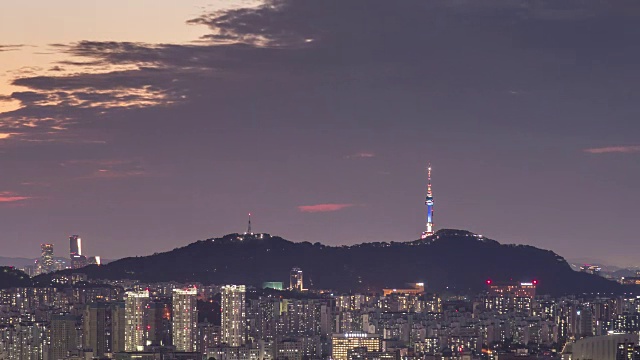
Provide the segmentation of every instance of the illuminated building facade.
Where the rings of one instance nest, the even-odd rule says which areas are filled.
[[[290,275],[290,285],[289,289],[295,291],[302,291],[304,290],[303,281],[303,272],[300,268],[296,267],[295,267],[291,270]]]
[[[580,272],[584,272],[589,274],[600,275],[601,271],[601,267],[594,265],[586,264],[580,267]]]
[[[487,281],[489,296],[502,296],[523,297],[534,298],[536,293],[537,281],[516,283],[495,283],[489,280]]]
[[[640,285],[640,277],[636,276],[634,277],[623,277],[620,279],[620,283],[624,285]]]
[[[222,288],[221,299],[221,320],[222,342],[232,347],[237,347],[242,346],[245,342],[245,331],[246,327],[245,316],[245,294],[246,290],[244,285],[227,285]]]
[[[284,289],[283,284],[283,282],[263,282],[262,284],[262,288],[265,289],[273,289],[282,291]]]
[[[428,169],[428,183],[427,194],[425,202],[427,209],[426,230],[422,234],[421,238],[423,239],[428,237],[434,234],[433,215],[433,210],[434,202],[431,181],[431,172],[432,168],[430,163]]]
[[[488,295],[485,299],[485,309],[496,311],[501,314],[514,313],[525,315],[531,315],[532,311],[532,305],[536,292],[537,281],[516,283],[494,283],[490,280],[487,280],[488,290]]]
[[[177,351],[186,352],[192,352],[196,351],[198,338],[197,335],[197,323],[198,319],[197,302],[197,288],[189,288],[187,289],[173,289],[172,305],[173,323],[172,321],[173,339],[173,343]]]
[[[11,328],[11,342],[4,348],[0,347],[0,357],[4,359],[19,360],[38,360],[47,359],[47,355],[46,351],[48,342],[47,329],[45,323],[39,322],[20,322]]]
[[[91,256],[87,258],[87,263],[90,265],[101,265],[101,257],[99,256]]]
[[[221,327],[208,322],[198,323],[198,347],[195,351],[204,352],[210,348],[220,346],[221,342]]]
[[[350,351],[357,349],[365,348],[367,352],[382,352],[382,339],[380,334],[372,334],[360,332],[348,332],[350,333],[336,334],[332,335],[332,360],[348,360]]]
[[[82,247],[81,238],[77,235],[73,235],[69,237],[70,243],[70,254],[72,258],[73,256],[74,255],[82,255]]]
[[[125,329],[124,333],[125,347],[125,351],[129,352],[138,351],[143,351],[146,344],[147,337],[146,333],[147,319],[147,312],[149,305],[149,290],[143,291],[132,291],[126,293],[125,306]]]
[[[41,273],[48,273],[54,271],[54,261],[53,244],[41,244],[41,258],[39,263],[40,267]]]
[[[77,269],[87,266],[87,259],[82,253],[82,242],[81,238],[77,235],[73,235],[69,237],[70,241],[70,249],[71,269]]]
[[[415,295],[419,295],[424,294],[424,283],[411,283],[411,288],[401,289],[396,288],[392,289],[383,289],[383,295],[386,296],[393,294]]]
[[[71,260],[71,268],[74,269],[79,269],[84,267],[88,265],[87,259],[85,256],[81,255],[72,255]]]

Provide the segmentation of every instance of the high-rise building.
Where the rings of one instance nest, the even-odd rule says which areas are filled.
[[[97,302],[86,305],[82,319],[83,321],[83,347],[85,351],[91,351],[94,358],[102,358],[106,354],[116,352],[123,351],[124,321],[123,303],[114,303]]]
[[[636,360],[640,359],[640,347],[632,343],[618,343],[617,348],[615,360]]]
[[[514,282],[499,283],[495,283],[491,280],[487,280],[488,292],[490,296],[502,296],[525,297],[533,299],[535,296],[536,291],[536,287],[538,283],[537,280],[530,282],[522,282],[518,283]]]
[[[197,327],[198,314],[197,309],[197,290],[195,287],[186,289],[174,289],[172,298],[173,320],[172,324],[173,336],[173,344],[177,351],[186,352],[192,352],[196,351],[198,338]]]
[[[101,265],[101,257],[99,256],[91,256],[87,258],[87,261],[88,265]]]
[[[532,311],[532,304],[535,297],[537,281],[517,283],[513,282],[501,283],[495,283],[487,279],[488,291],[488,295],[485,299],[485,309],[496,311],[501,314],[514,313],[518,313],[522,315],[530,315]]]
[[[172,343],[172,305],[169,301],[154,301],[150,303],[149,310],[147,317],[147,327],[148,331],[147,338],[147,343],[153,346],[165,346]]]
[[[125,306],[125,330],[124,328],[125,351],[130,352],[143,351],[146,344],[147,336],[147,315],[149,304],[149,293],[148,289],[143,291],[132,291],[126,293]]]
[[[295,267],[291,270],[290,275],[290,285],[289,289],[291,290],[298,291],[302,291],[304,290],[303,283],[303,272],[300,268],[296,267]]]
[[[74,269],[79,269],[84,267],[88,265],[87,258],[83,255],[77,255],[77,254],[71,256],[71,268]]]
[[[213,348],[219,346],[221,343],[221,330],[220,326],[217,326],[212,323],[207,322],[203,322],[198,324],[198,347],[195,351],[203,353],[209,348]]]
[[[245,317],[245,285],[227,285],[222,288],[221,301],[221,320],[222,342],[232,347],[237,347],[245,344],[245,332],[246,328]]]
[[[51,320],[50,351],[50,355],[49,359],[63,359],[67,357],[70,351],[76,350],[79,348],[78,333],[76,327],[79,318],[70,314],[53,314]]]
[[[70,243],[70,253],[71,269],[78,269],[83,267],[87,265],[87,259],[82,253],[82,242],[81,238],[77,235],[73,235],[69,237]]]
[[[41,268],[41,273],[48,273],[54,271],[54,261],[53,244],[41,244],[41,258],[39,264]]]
[[[111,349],[112,353],[122,352],[125,351],[125,330],[126,328],[125,303],[123,302],[112,303],[111,330]]]
[[[5,347],[0,344],[0,353],[3,358],[14,360],[38,360],[47,359],[46,348],[48,341],[47,331],[45,324],[40,322],[21,322],[11,327],[12,333],[9,337],[13,342]]]
[[[358,332],[348,332],[350,333],[338,334],[334,334],[332,337],[332,360],[348,360],[348,355],[350,350],[354,350],[360,348],[366,349],[366,352],[382,352],[382,340],[380,334],[373,334]]]
[[[81,238],[77,235],[73,235],[69,237],[70,243],[70,254],[72,258],[73,256],[74,255],[82,255],[82,251]]]
[[[431,181],[431,172],[432,168],[430,163],[428,169],[428,183],[427,194],[425,202],[427,209],[426,230],[422,234],[421,238],[426,238],[434,234],[433,214],[433,210],[434,202]]]
[[[106,353],[110,352],[110,336],[111,312],[108,303],[94,303],[86,305],[83,317],[83,347],[85,351],[91,351],[94,357],[103,357]]]

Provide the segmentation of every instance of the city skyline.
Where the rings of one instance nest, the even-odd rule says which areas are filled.
[[[0,100],[0,213],[5,256],[38,257],[40,244],[53,244],[59,257],[69,235],[80,234],[89,252],[110,259],[166,251],[199,240],[243,231],[248,211],[254,213],[254,230],[279,235],[288,239],[337,245],[379,241],[410,241],[424,231],[425,165],[431,160],[437,172],[437,228],[466,229],[506,243],[527,244],[554,251],[566,258],[594,258],[607,264],[634,266],[639,248],[636,227],[640,152],[636,81],[640,50],[634,46],[640,14],[637,3],[621,0],[608,2],[568,0],[561,6],[553,2],[518,0],[393,2],[379,0],[319,1],[278,0],[273,6],[257,7],[257,1],[188,1],[163,5],[145,0],[125,8],[73,0],[56,7],[43,0],[10,4],[0,17]]]
[[[640,244],[635,222],[640,215],[640,120],[640,46],[640,0],[137,0],[133,1],[23,0],[4,3],[0,17],[0,264],[0,360],[623,360],[640,360]]]

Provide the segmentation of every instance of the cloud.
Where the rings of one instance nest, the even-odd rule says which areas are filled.
[[[100,159],[96,160],[89,159],[85,160],[77,160],[65,161],[59,165],[63,166],[76,174],[76,178],[81,179],[112,179],[138,177],[148,176],[149,174],[141,160],[137,159],[128,160],[126,159]]]
[[[375,153],[371,152],[358,152],[360,153],[350,154],[352,155],[347,155],[346,158],[351,159],[371,158],[372,158],[376,156]]]
[[[345,203],[328,203],[324,204],[320,204],[310,205],[298,206],[299,211],[307,213],[329,212],[333,212],[338,211],[355,206],[355,204]]]
[[[31,199],[31,197],[19,195],[13,192],[5,191],[0,191],[0,203],[9,203],[22,201]]]
[[[633,153],[640,152],[640,145],[633,145],[629,146],[615,146],[607,147],[593,148],[585,149],[584,151],[591,154],[596,154],[619,153]]]
[[[100,128],[115,113],[184,106],[173,121],[177,124],[202,116],[193,109],[214,112],[227,110],[227,116],[215,117],[223,125],[242,127],[255,121],[239,115],[246,109],[268,105],[293,98],[358,100],[348,97],[358,93],[364,99],[391,89],[394,94],[454,94],[461,88],[484,93],[498,90],[503,93],[516,86],[545,87],[559,77],[583,79],[584,69],[576,65],[575,58],[590,68],[594,77],[622,75],[626,68],[635,68],[640,60],[635,33],[627,30],[638,23],[638,12],[628,11],[636,3],[627,0],[597,1],[567,0],[562,2],[543,0],[435,0],[427,1],[397,0],[391,7],[388,0],[267,0],[263,6],[242,8],[204,14],[187,22],[209,28],[208,41],[183,44],[155,44],[136,42],[90,41],[51,45],[52,49],[67,58],[40,70],[23,69],[12,84],[26,88],[0,100],[19,101],[21,109],[0,114],[0,132],[17,134],[16,139],[41,142],[69,141],[69,134],[76,129]],[[318,121],[285,114],[269,117],[270,122],[283,127],[315,125]],[[325,122],[326,126],[361,126],[354,117],[345,120],[335,117]],[[153,117],[142,111],[135,121],[153,123]],[[394,119],[399,127],[412,120],[408,117]],[[297,123],[283,123],[297,117]]]
[[[13,51],[18,50],[24,46],[25,45],[0,45],[0,52],[7,51]]]

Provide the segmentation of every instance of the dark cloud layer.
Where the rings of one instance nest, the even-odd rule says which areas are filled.
[[[0,133],[11,133],[0,145],[8,154],[0,163],[20,170],[0,182],[1,189],[26,181],[47,181],[57,195],[47,201],[30,200],[28,205],[41,204],[40,215],[55,205],[59,222],[38,224],[49,233],[82,232],[94,237],[108,257],[127,255],[106,243],[130,245],[133,253],[148,253],[207,236],[241,229],[244,213],[252,210],[267,231],[303,240],[343,243],[372,240],[404,240],[419,235],[423,221],[424,165],[433,160],[438,225],[471,229],[507,241],[526,242],[568,253],[579,247],[585,257],[602,250],[594,223],[605,224],[620,247],[636,237],[630,221],[613,213],[636,214],[636,196],[626,192],[640,176],[632,154],[626,158],[588,156],[598,149],[620,149],[636,142],[640,50],[637,46],[639,9],[635,1],[466,0],[400,1],[364,0],[279,0],[261,7],[206,14],[188,21],[192,26],[208,26],[211,34],[194,44],[158,44],[86,41],[52,46],[69,57],[54,75],[24,75],[13,82],[26,90],[10,94],[23,108],[0,115]],[[27,215],[14,212],[7,214],[16,224]],[[590,194],[599,188],[599,205],[595,209]],[[136,237],[140,242],[121,241],[122,232]],[[624,253],[610,256],[612,261],[627,261]],[[27,236],[16,226],[6,234]],[[369,158],[365,161],[345,161],[345,158]],[[35,239],[43,233],[26,231]],[[103,159],[119,159],[107,166]],[[633,176],[622,175],[631,166]],[[83,181],[82,189],[70,184]],[[78,208],[88,209],[78,218]],[[354,204],[368,204],[340,211]]]

